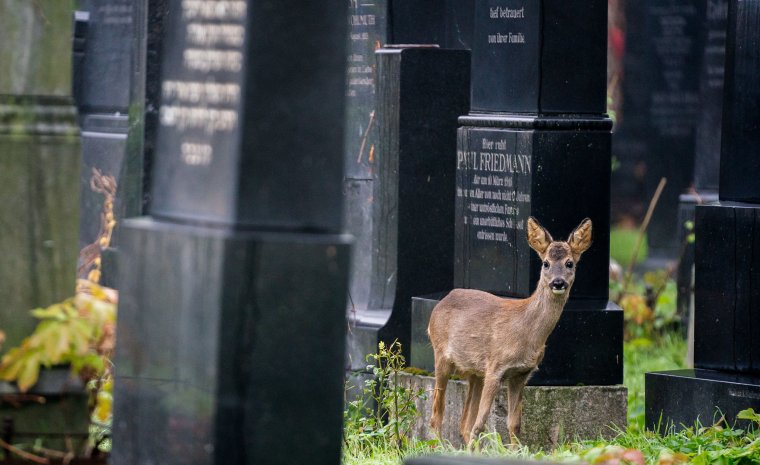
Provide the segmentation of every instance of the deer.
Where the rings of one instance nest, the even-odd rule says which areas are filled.
[[[503,298],[483,291],[471,289],[454,289],[436,305],[432,312],[427,330],[434,352],[435,374],[435,387],[430,425],[440,437],[444,411],[446,387],[450,376],[456,372],[468,381],[468,389],[459,427],[461,436],[468,445],[483,431],[494,399],[504,380],[508,385],[508,429],[511,444],[515,444],[521,425],[523,390],[529,378],[537,369],[543,358],[547,339],[559,320],[566,303],[575,278],[577,264],[582,254],[590,247],[592,238],[592,222],[587,217],[572,231],[566,241],[555,241],[546,229],[534,218],[527,219],[527,242],[543,262],[540,277],[534,293],[526,299]]]

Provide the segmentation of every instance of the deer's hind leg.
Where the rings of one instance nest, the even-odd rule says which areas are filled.
[[[433,405],[430,425],[440,436],[441,432],[441,428],[445,406],[445,393],[447,384],[450,376],[453,370],[453,364],[447,359],[441,355],[436,354],[435,361],[435,376],[436,380],[433,401]]]
[[[508,428],[511,443],[515,445],[518,436],[520,432],[523,402],[523,391],[531,372],[516,374],[508,380]]]
[[[483,387],[483,379],[476,375],[470,375],[468,378],[468,389],[467,398],[464,405],[462,416],[460,423],[460,433],[465,443],[469,443],[471,429],[475,421],[477,414]]]

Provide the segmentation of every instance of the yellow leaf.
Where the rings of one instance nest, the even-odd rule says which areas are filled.
[[[38,381],[40,367],[39,360],[41,353],[38,351],[31,353],[25,360],[16,380],[19,390],[23,393],[33,386]]]

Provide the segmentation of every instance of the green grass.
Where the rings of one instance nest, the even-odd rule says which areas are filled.
[[[686,342],[680,335],[668,333],[654,341],[647,339],[635,339],[624,344],[624,383],[628,389],[628,416],[629,428],[644,428],[644,373],[649,372],[685,368]]]
[[[699,425],[679,432],[672,430],[655,433],[644,429],[644,372],[672,369],[683,367],[686,346],[684,340],[677,334],[667,334],[654,341],[637,340],[624,344],[624,382],[629,390],[629,428],[625,431],[620,431],[616,438],[606,441],[591,438],[587,440],[564,444],[554,451],[532,451],[525,447],[512,448],[503,444],[500,437],[495,433],[483,435],[472,451],[457,449],[449,444],[436,441],[417,441],[413,439],[399,449],[392,445],[390,441],[378,441],[370,445],[346,438],[343,453],[343,465],[399,465],[405,458],[425,454],[474,455],[546,460],[568,463],[608,464],[615,463],[622,465],[628,462],[614,460],[627,450],[634,449],[642,453],[648,465],[677,465],[686,461],[691,464],[747,465],[760,463],[760,433],[754,430],[747,431],[718,426],[703,427]],[[760,425],[760,416],[756,416],[756,424]]]
[[[631,261],[634,249],[639,233],[639,229],[625,228],[613,228],[610,232],[610,257],[619,263],[624,268],[628,266]],[[645,236],[637,254],[637,263],[646,259],[648,251],[648,246],[646,236]]]

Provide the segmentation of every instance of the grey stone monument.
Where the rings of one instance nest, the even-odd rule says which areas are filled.
[[[5,254],[0,269],[0,320],[6,336],[4,347],[13,347],[32,331],[36,321],[29,314],[29,310],[62,300],[74,294],[77,253],[78,218],[80,143],[75,109],[71,96],[71,17],[74,3],[62,0],[48,0],[38,2],[0,1],[0,28],[3,32],[0,55],[5,70],[0,75],[0,197],[0,249]]]

